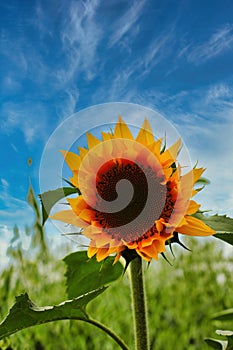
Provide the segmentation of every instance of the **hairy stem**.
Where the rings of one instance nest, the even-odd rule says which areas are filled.
[[[145,294],[144,279],[142,265],[142,258],[138,257],[131,261],[130,266],[131,294],[132,292],[132,303],[134,322],[135,346],[135,350],[149,350],[148,333],[147,316],[146,307]]]
[[[93,319],[89,318],[90,319],[84,319],[82,320],[93,325],[104,331],[106,333],[119,345],[122,350],[129,350],[129,349],[122,339],[118,336],[111,330],[101,323]]]

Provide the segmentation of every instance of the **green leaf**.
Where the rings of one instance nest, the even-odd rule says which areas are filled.
[[[67,281],[67,290],[68,298],[73,298],[89,292],[89,291],[97,289],[114,281],[118,279],[123,273],[123,266],[118,262],[113,265],[114,257],[109,257],[102,262],[101,263],[96,261],[96,258],[88,259],[86,251],[78,251],[67,256],[63,259],[67,267],[66,275]]]
[[[228,348],[229,350],[233,350],[233,335],[229,336],[227,336],[228,342]]]
[[[45,233],[43,227],[41,223],[41,215],[36,197],[35,196],[34,191],[31,184],[30,183],[27,196],[27,200],[29,204],[32,208],[35,214],[35,221],[33,226],[34,230],[33,229],[32,246],[34,247],[39,246],[40,248],[40,252],[42,257],[45,258],[48,256],[48,249],[45,237]]]
[[[207,179],[203,177],[202,177],[198,179],[195,184],[199,184],[206,185],[210,184],[210,181]]]
[[[196,213],[194,216],[202,221],[216,231],[216,233],[214,237],[218,238],[232,245],[233,245],[233,219],[226,216],[227,215],[223,215],[221,216],[216,214],[212,216],[207,216],[202,213]]]
[[[227,348],[227,341],[224,341],[211,338],[206,338],[205,341],[208,345],[215,349],[222,350],[226,350]]]
[[[228,309],[220,312],[214,315],[211,318],[215,320],[224,321],[233,321],[233,308],[229,309]]]
[[[216,330],[216,333],[221,336],[223,336],[227,338],[227,348],[225,349],[229,350],[233,350],[233,331],[225,330]]]
[[[13,230],[13,236],[10,242],[11,244],[18,240],[20,237],[19,233],[19,229],[17,225],[14,225]]]
[[[216,231],[219,232],[229,232],[233,233],[233,219],[228,217],[225,215],[220,215],[216,214],[211,216],[207,216],[202,213],[196,213],[194,216],[206,223],[208,225]]]
[[[218,238],[232,245],[233,245],[233,233],[229,233],[231,232],[227,233],[218,233],[213,236],[217,238]]]
[[[84,320],[89,320],[85,310],[86,305],[93,299],[103,292],[106,288],[104,287],[97,290],[92,291],[75,299],[66,301],[58,305],[53,306],[39,307],[34,304],[29,298],[27,294],[23,294],[17,297],[16,298],[16,302],[10,310],[9,314],[7,316],[0,325],[0,339],[1,339],[23,329],[30,327],[54,321],[61,320],[69,319]]]
[[[62,187],[64,188],[60,188],[53,190],[45,192],[39,195],[40,201],[41,199],[42,209],[42,220],[43,226],[46,221],[48,217],[53,206],[61,199],[72,194],[76,193],[80,194],[80,190],[78,188],[74,187]]]

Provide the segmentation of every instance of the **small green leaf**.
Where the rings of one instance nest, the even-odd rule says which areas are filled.
[[[67,267],[66,275],[67,281],[67,290],[68,298],[73,298],[99,288],[112,282],[118,279],[123,273],[123,266],[119,262],[113,265],[114,257],[109,257],[102,262],[101,263],[96,261],[96,258],[88,259],[86,251],[78,251],[67,256],[63,259]]]
[[[40,252],[42,257],[45,258],[48,256],[48,249],[45,237],[45,234],[44,229],[41,223],[41,215],[38,203],[36,198],[34,192],[32,185],[30,183],[27,196],[27,200],[29,204],[32,208],[35,214],[35,219],[33,227],[32,247],[36,247],[39,246],[40,248]]]
[[[229,309],[228,309],[220,312],[214,315],[211,318],[215,320],[224,321],[233,321],[233,308]]]
[[[211,338],[206,338],[205,341],[208,345],[215,349],[222,350],[226,350],[227,348],[227,341],[224,341]]]
[[[10,310],[9,314],[7,316],[0,325],[0,339],[1,339],[23,329],[33,326],[59,320],[71,319],[82,320],[87,320],[88,317],[85,311],[86,305],[93,299],[103,292],[106,288],[104,287],[97,290],[92,291],[75,299],[66,301],[58,305],[52,306],[39,307],[34,304],[29,298],[27,294],[23,294],[17,297],[16,298],[16,302]]]
[[[201,177],[201,178],[197,180],[195,184],[201,184],[206,185],[210,184],[210,181],[207,179],[203,177]]]
[[[72,194],[76,193],[80,194],[80,190],[78,188],[74,187],[62,187],[64,188],[60,188],[53,190],[45,192],[39,195],[40,201],[41,199],[42,209],[42,218],[43,226],[46,221],[48,217],[53,206],[61,199]]]
[[[13,230],[13,236],[10,242],[12,244],[20,238],[19,231],[19,229],[17,225],[14,225]]]

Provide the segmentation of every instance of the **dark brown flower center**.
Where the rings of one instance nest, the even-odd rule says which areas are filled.
[[[164,178],[156,171],[149,166],[139,165],[129,160],[123,159],[115,159],[107,162],[100,168],[97,175],[96,186],[99,196],[104,200],[108,202],[111,208],[111,202],[115,201],[118,196],[117,189],[117,185],[122,180],[128,180],[133,188],[133,192],[132,199],[120,210],[116,212],[104,212],[96,210],[96,219],[106,232],[109,232],[114,238],[123,239],[129,242],[134,240],[140,237],[151,228],[164,210],[167,200],[167,187],[164,183]],[[96,208],[100,207],[97,201]]]

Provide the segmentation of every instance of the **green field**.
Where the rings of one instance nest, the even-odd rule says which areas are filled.
[[[232,307],[233,302],[232,285],[232,267],[233,259],[225,256],[215,243],[214,239],[205,243],[192,239],[187,242],[194,252],[187,252],[179,248],[175,249],[176,260],[169,256],[173,266],[169,265],[164,259],[152,263],[146,272],[147,299],[151,345],[151,349],[208,349],[203,339],[208,336],[214,336],[215,329],[219,328],[218,323],[210,321],[210,316],[216,312]],[[64,272],[65,274],[65,266],[63,261],[59,261],[50,254],[42,259],[40,249],[34,248],[35,252],[34,260],[27,258],[23,253],[18,243],[15,249],[11,248],[12,264],[1,273],[0,286],[0,303],[1,320],[5,317],[14,300],[15,296],[25,291],[29,293],[31,299],[39,306],[57,304],[67,299]],[[28,350],[57,349],[66,350],[90,350],[112,350],[119,349],[118,345],[100,330],[88,324],[78,321],[57,321],[52,323],[29,328],[13,335],[1,341],[1,349]],[[91,302],[87,309],[89,314],[114,330],[133,348],[133,331],[129,282],[127,273]],[[233,327],[228,323],[224,323],[224,328]]]
[[[163,350],[195,350],[210,349],[203,339],[207,337],[216,337],[215,329],[226,329],[233,330],[232,321],[222,322],[210,320],[212,315],[225,309],[232,308],[233,302],[233,277],[232,273],[233,261],[232,255],[226,253],[226,247],[231,247],[213,237],[209,239],[195,239],[187,237],[184,243],[191,248],[192,252],[186,251],[176,244],[172,245],[176,257],[175,260],[170,252],[166,253],[171,265],[161,257],[158,262],[154,260],[149,266],[144,263],[147,295],[147,305],[149,318],[150,340],[150,349]],[[7,254],[11,257],[11,263],[0,274],[0,319],[4,320],[15,301],[15,297],[27,291],[31,300],[38,306],[56,305],[68,299],[67,290],[66,266],[63,260],[58,260],[52,253],[47,242],[47,235],[40,223],[41,219],[40,211],[32,189],[29,189],[28,202],[33,207],[35,214],[35,222],[33,227],[26,227],[25,231],[32,241],[29,251],[25,252],[22,248],[22,233],[15,225],[14,234]],[[114,341],[101,330],[83,321],[65,320],[39,325],[22,330],[0,341],[0,350],[50,350],[54,349],[65,350],[116,350],[121,348]],[[89,316],[103,323],[118,334],[128,345],[130,349],[134,349],[134,338],[128,270],[118,280],[110,284],[106,291],[98,296],[87,305],[87,312]],[[103,262],[96,265],[99,272],[103,267]],[[23,308],[18,317],[23,319],[25,310]],[[74,266],[75,272],[79,274],[79,266]],[[64,256],[68,254],[63,247],[59,249],[64,252]],[[76,297],[74,289],[71,296]]]

